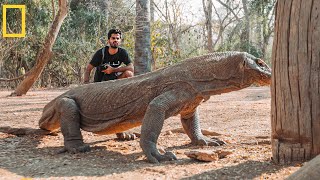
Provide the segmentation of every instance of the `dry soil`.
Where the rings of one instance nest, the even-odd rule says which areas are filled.
[[[192,146],[187,135],[174,131],[181,127],[179,116],[173,117],[166,120],[158,142],[158,147],[163,150],[173,151],[177,156],[179,160],[155,164],[151,164],[146,161],[139,145],[139,139],[131,141],[118,141],[115,135],[100,136],[87,132],[83,132],[84,140],[93,148],[89,153],[72,154],[68,153],[56,154],[63,145],[63,138],[60,132],[55,135],[13,135],[4,131],[5,127],[16,128],[25,128],[38,129],[37,122],[46,103],[67,90],[63,89],[31,90],[26,96],[18,97],[6,97],[12,92],[8,91],[0,91],[0,137],[0,179],[21,179],[25,178],[40,179],[283,179],[298,169],[301,164],[279,165],[273,164],[271,160],[271,154],[270,135],[271,131],[270,116],[271,103],[270,92],[270,87],[251,87],[246,89],[221,95],[212,96],[210,100],[200,105],[201,128],[222,134],[216,137],[225,141],[229,144],[219,147],[210,147]],[[206,150],[210,151],[223,150],[232,153],[226,157],[212,162],[201,162],[187,157],[184,153],[194,150]],[[139,133],[139,128],[130,131]]]

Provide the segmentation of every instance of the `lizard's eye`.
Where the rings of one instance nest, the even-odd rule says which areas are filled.
[[[260,59],[259,58],[256,62],[260,67],[264,67],[265,65],[264,61]]]
[[[259,67],[260,68],[265,71],[271,71],[271,69],[262,59],[258,59],[257,58],[256,63]]]

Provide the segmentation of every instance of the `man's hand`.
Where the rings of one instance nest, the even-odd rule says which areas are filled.
[[[112,73],[114,68],[109,65],[108,64],[106,69],[101,72],[103,72],[107,74],[111,74]]]
[[[91,70],[95,67],[90,64],[88,64],[86,70],[84,74],[84,84],[88,84],[90,79],[90,76]]]

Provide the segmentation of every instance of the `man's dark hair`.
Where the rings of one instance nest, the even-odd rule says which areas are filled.
[[[108,39],[110,39],[111,35],[114,34],[120,34],[120,39],[121,37],[121,30],[119,29],[110,29],[108,33]]]

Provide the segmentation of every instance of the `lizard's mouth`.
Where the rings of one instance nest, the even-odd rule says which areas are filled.
[[[267,86],[271,84],[271,80],[269,81],[264,81],[262,80],[257,83],[259,86]]]
[[[266,74],[262,74],[261,73],[260,78],[257,82],[258,85],[263,86],[270,85],[271,83],[271,73],[269,74],[270,73]]]

